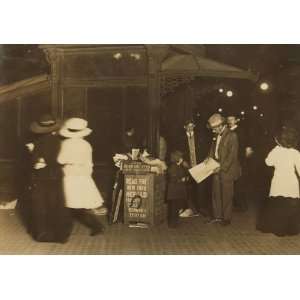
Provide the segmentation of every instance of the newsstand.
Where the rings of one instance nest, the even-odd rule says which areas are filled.
[[[139,161],[131,161],[127,162],[123,162],[122,171],[124,175],[124,223],[132,227],[146,227],[151,226],[165,222],[167,218],[167,206],[165,202],[166,180],[165,175],[151,172],[151,166]]]

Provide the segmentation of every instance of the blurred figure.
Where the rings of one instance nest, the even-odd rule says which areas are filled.
[[[92,147],[84,138],[90,134],[92,130],[87,127],[87,121],[80,118],[73,118],[66,120],[59,132],[60,135],[65,138],[62,142],[60,151],[57,160],[62,165],[63,179],[63,189],[66,207],[70,208],[71,213],[74,218],[91,229],[90,235],[93,236],[103,233],[104,227],[95,215],[90,210],[101,207],[104,201],[93,180],[92,175],[93,170]]]
[[[216,140],[212,143],[209,155],[211,157],[220,163],[220,167],[216,169],[212,179],[213,181],[212,192],[213,214],[214,218],[208,222],[210,223],[219,223],[224,226],[229,225],[231,222],[234,191],[234,182],[240,175],[240,167],[238,159],[238,138],[235,132],[232,131],[227,128],[225,120],[220,114],[214,114],[208,119],[208,124],[210,128],[217,136]]]
[[[162,161],[166,161],[167,159],[168,145],[166,140],[164,136],[162,135],[161,134],[159,138],[158,153],[158,157],[156,157]],[[146,153],[148,153],[150,155],[148,152],[147,142],[147,138],[144,138],[143,140],[142,147]]]
[[[60,146],[60,140],[56,133],[60,124],[50,115],[44,115],[37,122],[33,122],[30,127],[31,131],[36,134],[37,138],[33,142],[26,145],[31,153],[32,171],[30,188],[30,200],[29,231],[35,240],[41,242],[66,242],[70,229],[70,225],[67,211],[65,207],[62,195],[61,180],[61,175],[59,166],[56,160]]]
[[[261,216],[261,221],[257,228],[263,232],[268,233],[270,232],[278,236],[295,235],[299,233],[300,209],[299,183],[300,165],[300,155],[299,151],[295,149],[298,143],[298,135],[295,129],[283,127],[280,133],[276,136],[275,140],[277,144],[269,153],[265,161],[266,165],[274,168],[274,172],[268,199],[266,202],[264,210]]]
[[[131,153],[132,149],[135,148],[140,148],[140,147],[135,127],[131,125],[130,125],[125,128],[125,133],[123,136],[123,147],[122,152],[127,153]]]
[[[237,134],[239,145],[238,157],[241,167],[241,175],[234,183],[234,197],[233,202],[235,210],[240,211],[247,211],[248,207],[248,197],[253,195],[251,187],[253,180],[250,175],[250,170],[251,166],[249,165],[250,159],[253,154],[253,150],[251,146],[250,147],[250,142],[248,138],[245,133],[245,131],[239,124],[239,120],[234,114],[230,114],[227,118],[227,122],[229,129]]]
[[[159,143],[159,153],[158,158],[163,161],[166,161],[167,149],[167,143],[165,138],[161,135],[160,134]]]
[[[26,144],[33,144],[33,142],[36,138],[32,132],[30,132],[30,136],[25,138],[20,142],[18,146],[17,159],[17,165],[16,163],[17,168],[16,177],[15,176],[17,191],[17,199],[18,199],[17,203],[16,208],[20,216],[21,220],[29,233],[30,222],[31,218],[31,193],[30,189],[31,185],[32,163],[32,151]]]

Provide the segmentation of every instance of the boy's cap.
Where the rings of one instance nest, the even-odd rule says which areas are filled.
[[[171,154],[171,161],[176,162],[180,160],[181,159],[183,159],[183,153],[181,151],[177,150],[175,152],[174,150]]]

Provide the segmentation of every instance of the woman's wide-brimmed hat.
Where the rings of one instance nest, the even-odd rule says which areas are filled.
[[[80,118],[72,118],[65,120],[65,121],[59,132],[60,135],[67,138],[81,138],[89,135],[92,131],[91,129],[86,126],[88,126],[88,122],[84,119]]]
[[[60,122],[53,117],[53,116],[49,114],[45,114],[40,117],[38,121],[32,122],[30,125],[30,130],[34,133],[39,134],[43,134],[50,133],[56,131],[60,128]]]
[[[278,134],[276,135],[275,139],[278,144],[283,147],[288,148],[296,148],[298,144],[299,139],[299,135],[296,129],[289,127],[284,127],[286,126],[282,127]]]

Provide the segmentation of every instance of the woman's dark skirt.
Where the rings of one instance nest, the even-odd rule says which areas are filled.
[[[262,211],[259,222],[257,226],[257,229],[264,233],[272,233],[278,236],[285,236],[296,235],[299,233],[300,211],[300,198],[275,197],[271,197],[267,199]]]
[[[31,187],[30,212],[30,218],[27,223],[29,232],[36,241],[43,242],[54,242],[63,243],[67,241],[71,230],[71,220],[68,209],[64,207],[64,202],[62,190],[62,184],[61,180],[53,178],[39,178],[37,177],[33,179]]]

